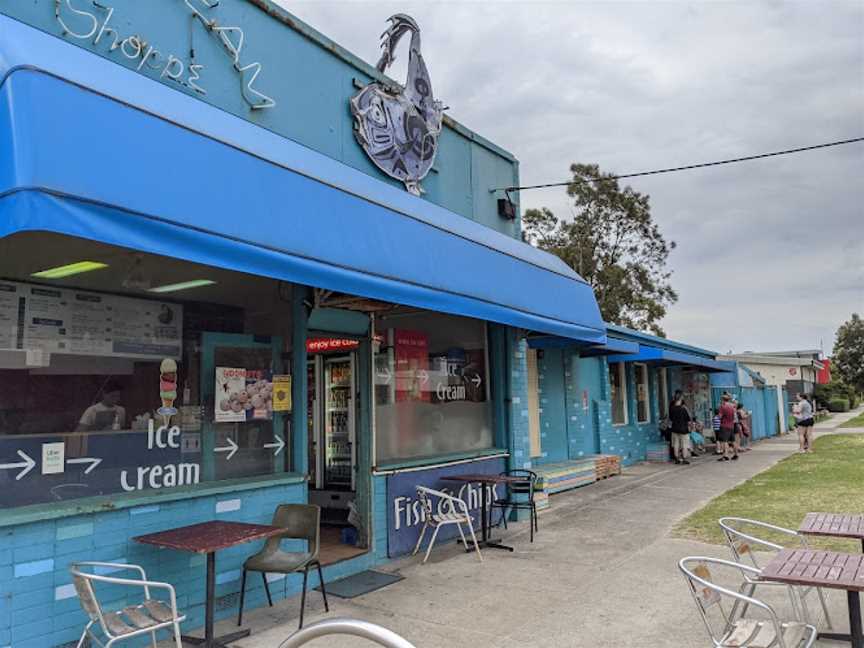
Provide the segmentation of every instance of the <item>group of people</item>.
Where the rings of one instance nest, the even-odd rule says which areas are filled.
[[[748,451],[751,434],[751,424],[750,413],[728,393],[723,393],[721,406],[715,410],[713,424],[718,454],[722,455],[717,461],[738,460],[739,453]],[[689,465],[692,437],[697,435],[697,443],[701,436],[698,429],[700,423],[696,421],[684,402],[683,392],[677,389],[668,409],[670,440],[674,462],[681,465]]]
[[[722,394],[720,406],[715,409],[712,422],[719,462],[739,459],[739,454],[749,451],[752,436],[751,415],[729,392]],[[698,448],[702,439],[699,431],[700,423],[696,421],[685,404],[682,391],[677,389],[668,408],[668,426],[673,458],[676,464],[690,465],[689,459],[694,438]],[[803,453],[812,452],[813,428],[815,422],[813,406],[806,394],[799,393],[793,411],[799,438],[799,452]]]

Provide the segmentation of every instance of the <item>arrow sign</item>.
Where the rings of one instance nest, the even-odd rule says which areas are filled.
[[[102,462],[102,458],[79,458],[75,459],[70,459],[66,460],[66,464],[91,464],[85,469],[84,474],[89,474]]]
[[[284,440],[279,436],[274,434],[275,440],[276,438],[276,443],[264,444],[263,448],[276,448],[275,453],[274,451],[274,456],[276,456],[282,451],[285,446]]]
[[[392,379],[392,374],[389,368],[385,367],[382,371],[379,371],[377,375],[379,379],[381,379],[385,385],[388,385]]]
[[[421,369],[418,373],[419,379],[420,377],[421,384],[425,385],[427,384],[429,380],[429,376],[427,371],[423,369]]]
[[[227,438],[226,441],[228,444],[228,446],[219,448],[214,448],[214,452],[227,452],[226,461],[230,460],[238,450],[238,446],[231,438]]]
[[[477,389],[478,388],[479,388],[482,381],[482,380],[479,375],[474,375],[471,379],[471,381]]]
[[[18,449],[17,454],[25,461],[16,463],[0,464],[0,470],[21,468],[22,470],[16,475],[15,479],[16,481],[20,480],[32,470],[36,466],[36,462],[24,452]]]

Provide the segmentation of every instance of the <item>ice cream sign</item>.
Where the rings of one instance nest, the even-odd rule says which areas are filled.
[[[171,417],[177,413],[174,403],[177,397],[177,364],[173,359],[167,358],[162,360],[160,367],[160,392],[161,406],[156,412],[162,416],[165,426],[169,425]]]
[[[222,367],[215,367],[215,404],[214,421],[219,422],[239,422],[272,418],[273,404],[273,386],[267,372],[253,369]]]

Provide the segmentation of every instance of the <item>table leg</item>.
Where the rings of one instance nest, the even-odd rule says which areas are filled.
[[[850,626],[850,634],[841,633],[825,632],[819,633],[818,638],[824,639],[847,642],[851,644],[852,648],[864,648],[864,631],[862,631],[862,623],[860,601],[860,594],[856,591],[847,591],[848,610]]]
[[[491,490],[486,484],[481,484],[482,489],[481,494],[482,535],[482,542],[486,547],[506,550],[512,552],[514,551],[514,548],[500,543],[500,542],[489,538],[487,523],[487,507],[488,509],[487,497],[488,491]]]
[[[205,638],[186,636],[182,636],[181,641],[206,648],[226,648],[226,644],[239,639],[247,637],[251,634],[251,630],[241,630],[218,638],[214,636],[215,614],[215,552],[209,552],[207,556],[206,585],[205,620]]]

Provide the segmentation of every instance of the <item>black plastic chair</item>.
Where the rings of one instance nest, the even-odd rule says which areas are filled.
[[[508,509],[517,510],[530,510],[530,540],[533,544],[535,530],[539,531],[536,506],[534,496],[538,475],[532,471],[523,469],[515,469],[500,473],[501,476],[516,477],[522,479],[507,482],[507,493],[505,498],[493,501],[489,509],[490,523],[491,527],[492,511],[496,508],[502,508],[502,519],[506,530],[507,520]]]
[[[242,624],[247,572],[251,571],[261,573],[269,605],[273,605],[266,577],[267,573],[279,573],[284,574],[303,573],[303,583],[299,627],[303,627],[308,577],[309,570],[316,567],[318,571],[325,611],[329,610],[321,564],[318,558],[320,543],[320,508],[314,505],[298,504],[284,504],[278,506],[274,515],[272,525],[286,529],[283,533],[269,538],[261,551],[247,559],[243,565],[238,620],[238,626]],[[281,546],[282,539],[295,539],[306,540],[308,544],[306,552],[290,551],[282,551]]]

